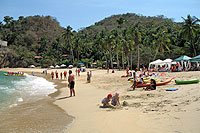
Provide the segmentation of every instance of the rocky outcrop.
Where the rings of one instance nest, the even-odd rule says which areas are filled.
[[[7,48],[0,48],[0,68],[9,67],[26,67],[27,65],[24,61],[20,59],[19,55],[18,55],[13,51]]]

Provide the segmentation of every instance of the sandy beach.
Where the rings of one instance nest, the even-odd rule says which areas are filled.
[[[184,132],[196,133],[200,131],[199,123],[200,125],[200,84],[176,85],[173,79],[169,84],[162,86],[158,86],[155,91],[145,91],[141,88],[137,88],[133,92],[130,87],[132,83],[127,81],[128,78],[121,78],[121,75],[125,75],[125,71],[115,71],[115,73],[109,73],[105,70],[87,69],[92,71],[92,76],[91,83],[86,83],[86,72],[82,72],[80,76],[75,76],[75,82],[76,97],[69,97],[69,90],[66,80],[52,80],[58,85],[57,87],[58,91],[50,96],[54,98],[53,103],[70,115],[74,117],[73,121],[70,125],[64,132],[75,133],[81,132],[86,133],[105,133],[115,132],[119,133],[124,132],[133,133],[131,132],[142,133],[161,133],[159,132],[167,133],[171,132],[178,133],[186,133]],[[101,100],[109,93],[115,94],[113,93],[118,92],[120,93],[120,100],[121,106],[111,108],[101,108]],[[189,72],[167,73],[164,77],[177,77],[174,79],[200,79],[200,72],[194,71],[196,72]],[[18,69],[1,69],[4,70],[12,71],[35,72],[42,73],[42,71],[46,69],[16,68]],[[169,92],[165,90],[171,88],[177,88],[180,90]],[[122,106],[122,105],[125,100],[129,104],[126,106]],[[48,70],[48,76],[53,70],[55,73],[55,68],[51,70]],[[57,69],[59,73],[65,69]],[[75,74],[75,69],[73,69],[73,73]]]

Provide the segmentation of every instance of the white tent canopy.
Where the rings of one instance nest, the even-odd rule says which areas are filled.
[[[155,68],[159,67],[157,66],[159,65],[163,66],[164,64],[167,68],[168,67],[169,70],[172,64],[176,64],[176,62],[171,62],[174,60],[167,58],[169,59],[161,60],[159,59],[150,63],[149,66],[149,70],[151,67],[151,65],[155,65],[154,69]]]
[[[148,65],[158,65],[163,64],[163,61],[159,59],[157,60],[152,62]]]
[[[155,65],[154,69],[155,68],[159,67],[157,66],[159,65],[163,65],[163,61],[159,59],[158,60],[151,62],[150,61],[149,68],[150,70],[151,66],[151,65]]]
[[[168,59],[170,58],[166,59],[162,62],[167,63],[171,63],[172,61],[172,59]]]

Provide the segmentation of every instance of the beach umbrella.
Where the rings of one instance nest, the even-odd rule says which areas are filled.
[[[188,61],[192,58],[190,57],[189,57],[185,55],[183,56],[182,56],[178,58],[177,58],[173,61],[179,62],[184,61]]]
[[[54,68],[54,66],[50,66],[50,68]]]
[[[191,61],[194,62],[200,61],[200,55],[197,56],[192,58]]]
[[[28,66],[31,68],[35,68],[35,66],[33,65]]]
[[[65,67],[67,66],[64,64],[63,63],[60,67],[64,68]]]
[[[177,58],[173,61],[180,62],[181,62],[182,68],[183,66],[184,64],[186,68],[186,70],[190,69],[191,66],[190,59],[192,59],[192,58],[185,55],[183,56],[182,56],[178,58]]]
[[[58,65],[56,65],[55,68],[60,68],[60,66]]]
[[[196,62],[197,63],[197,67],[199,67],[200,62],[199,64],[200,60],[200,55],[199,55],[195,57],[194,57],[189,61],[194,62]]]
[[[68,68],[73,68],[73,65],[69,65]]]
[[[78,65],[84,65],[84,63],[78,63]]]

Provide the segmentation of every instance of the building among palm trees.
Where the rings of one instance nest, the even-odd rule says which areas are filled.
[[[0,40],[0,48],[4,48],[7,47],[7,41],[4,41]]]

